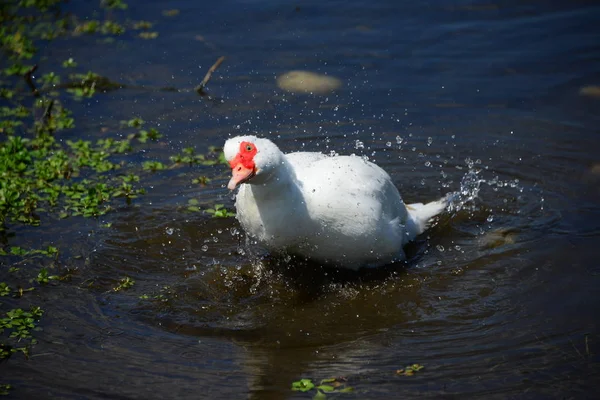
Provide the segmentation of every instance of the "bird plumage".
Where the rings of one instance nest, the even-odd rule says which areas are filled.
[[[419,203],[406,206],[388,174],[380,167],[357,156],[328,156],[320,153],[302,152],[283,154],[276,145],[267,139],[250,136],[230,138],[224,146],[225,157],[231,164],[234,175],[228,187],[234,188],[241,182],[236,198],[237,218],[246,232],[272,250],[282,250],[327,263],[331,263],[353,269],[363,266],[376,266],[404,258],[403,247],[426,229],[430,219],[444,210],[446,203],[444,199],[426,204]],[[248,144],[256,147],[256,153],[253,157],[253,170],[250,178],[236,178],[235,173],[240,154]]]

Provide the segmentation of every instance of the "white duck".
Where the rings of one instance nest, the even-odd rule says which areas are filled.
[[[353,269],[363,266],[374,266],[386,264],[405,257],[403,247],[426,229],[430,219],[443,211],[448,203],[443,199],[425,204],[420,203],[405,205],[398,191],[387,173],[376,165],[357,156],[332,156],[311,152],[298,152],[285,154],[270,140],[253,136],[239,136],[227,140],[224,147],[224,154],[232,169],[232,177],[228,184],[230,191],[240,186],[236,199],[237,218],[248,235],[263,243],[268,249],[302,255],[311,259]]]

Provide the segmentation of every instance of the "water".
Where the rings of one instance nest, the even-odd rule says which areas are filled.
[[[73,280],[34,293],[46,310],[31,361],[16,357],[1,365],[2,380],[13,383],[15,398],[309,398],[288,390],[295,379],[345,376],[356,391],[345,398],[476,396],[535,398],[592,396],[599,372],[598,284],[597,248],[600,235],[599,98],[579,94],[582,87],[600,84],[600,35],[596,28],[600,7],[588,2],[374,2],[357,1],[284,3],[272,1],[232,1],[207,4],[185,0],[169,2],[168,8],[181,10],[177,17],[163,17],[164,1],[129,2],[132,18],[153,21],[160,34],[156,40],[142,41],[126,37],[109,46],[89,37],[69,38],[44,48],[49,65],[73,56],[83,67],[133,86],[181,88],[180,93],[134,88],[110,92],[73,105],[78,129],[65,135],[97,137],[101,127],[118,133],[118,121],[137,115],[158,127],[166,137],[143,157],[163,161],[183,148],[221,145],[228,136],[252,132],[273,138],[286,152],[300,149],[366,156],[387,170],[407,201],[430,201],[452,192],[452,204],[433,227],[408,247],[409,261],[357,274],[333,270],[294,259],[274,259],[244,237],[236,221],[183,211],[189,199],[197,199],[203,208],[216,202],[233,207],[226,185],[228,173],[223,167],[197,167],[163,171],[148,177],[153,188],[147,195],[97,221],[73,219],[18,231],[15,242],[68,247],[60,261],[76,271]],[[339,92],[322,96],[293,95],[277,89],[275,76],[296,68],[334,75],[345,83]],[[207,86],[212,98],[201,98],[190,91],[220,55],[228,57]],[[426,367],[413,377],[396,376],[395,371],[416,362]],[[117,293],[111,290],[124,275],[135,279],[134,287]],[[189,182],[200,173],[214,179],[204,188]],[[68,5],[72,12],[88,12],[91,6],[81,2]]]

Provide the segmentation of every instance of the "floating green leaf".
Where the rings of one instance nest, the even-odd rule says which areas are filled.
[[[293,391],[297,391],[306,392],[312,390],[315,386],[310,379],[302,379],[300,380],[292,383],[292,389]]]
[[[407,376],[412,376],[417,372],[421,371],[424,367],[423,365],[417,364],[412,364],[412,365],[405,367],[406,368],[396,370],[396,374],[398,375]]]
[[[342,377],[337,378],[332,378],[322,379],[317,387],[312,381],[312,380],[305,378],[292,383],[292,390],[306,392],[316,389],[316,392],[313,399],[326,399],[326,393],[349,393],[353,391],[353,387],[346,386],[346,379]]]
[[[116,292],[127,289],[131,288],[135,283],[136,282],[132,279],[128,277],[123,277],[119,282],[119,284],[115,287],[112,289]]]

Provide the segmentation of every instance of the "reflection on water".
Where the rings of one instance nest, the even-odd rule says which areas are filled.
[[[39,236],[71,244],[63,262],[77,269],[73,281],[39,293],[48,305],[36,353],[30,361],[12,360],[2,374],[19,388],[14,395],[75,398],[136,397],[277,398],[288,398],[291,381],[346,376],[360,398],[430,395],[524,396],[586,396],[598,371],[598,269],[596,261],[600,219],[598,181],[598,98],[579,94],[580,88],[597,84],[599,67],[595,46],[600,38],[594,29],[598,6],[518,3],[446,5],[407,3],[401,11],[394,1],[375,5],[361,1],[302,4],[296,8],[269,1],[214,4],[209,9],[191,1],[179,1],[180,17],[167,23],[156,42],[133,49],[126,38],[118,49],[93,63],[105,75],[156,86],[194,87],[196,77],[222,53],[229,57],[209,85],[213,99],[197,98],[192,93],[112,92],[99,97],[98,104],[82,104],[75,110],[87,116],[80,128],[90,130],[136,115],[160,124],[168,150],[222,144],[227,136],[250,133],[269,136],[284,149],[360,154],[387,169],[407,201],[434,199],[453,191],[451,206],[435,225],[407,248],[409,260],[379,269],[354,272],[323,267],[300,259],[270,255],[245,237],[236,221],[185,211],[188,199],[196,198],[203,209],[216,202],[232,207],[231,196],[224,187],[227,173],[221,166],[202,169],[213,181],[205,188],[189,184],[197,169],[157,172],[148,195],[99,221],[64,221]],[[295,68],[334,75],[345,83],[337,92],[322,96],[285,94],[277,89],[275,77]],[[151,20],[162,14],[163,2],[145,2],[138,17]],[[83,60],[101,45],[55,49]],[[394,371],[412,363],[425,364],[425,371],[412,377],[397,377]],[[136,280],[133,288],[116,293],[112,289],[124,275]],[[148,157],[167,157],[169,153],[158,145]],[[201,33],[211,48],[192,38]],[[206,23],[199,26],[198,15],[206,15]]]

